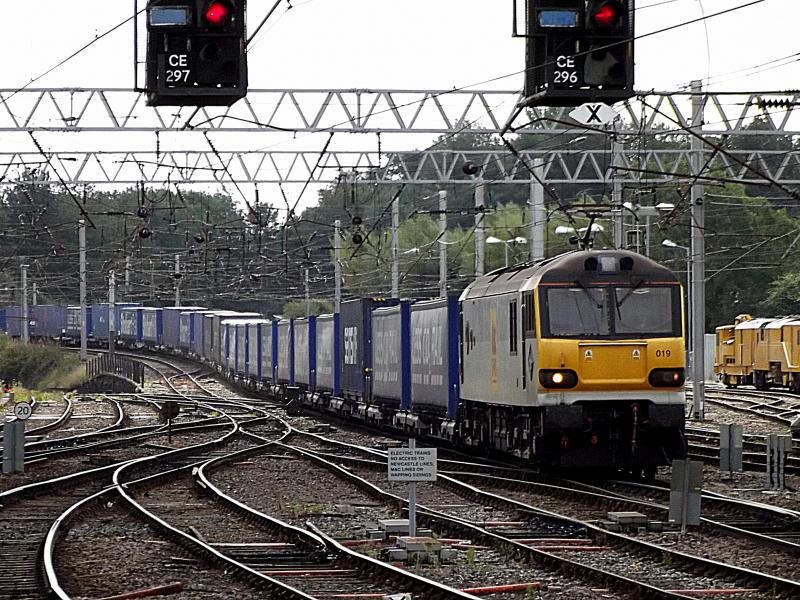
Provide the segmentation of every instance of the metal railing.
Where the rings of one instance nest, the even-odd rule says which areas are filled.
[[[145,368],[143,363],[122,357],[104,354],[91,358],[86,364],[86,380],[90,381],[102,375],[114,375],[122,377],[141,385],[144,383],[144,372]]]

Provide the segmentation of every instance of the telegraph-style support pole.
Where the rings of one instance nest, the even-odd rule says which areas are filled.
[[[400,219],[399,196],[394,199],[392,207],[392,244],[391,253],[392,257],[391,272],[391,284],[392,286],[391,297],[396,299],[400,297],[399,286],[399,235]]]
[[[305,303],[305,316],[308,317],[310,316],[310,297],[309,274],[309,268],[305,266],[304,273],[304,281]]]
[[[174,306],[179,307],[181,304],[181,297],[180,288],[181,278],[180,255],[176,253],[175,258],[175,269],[174,276],[175,274]]]
[[[80,316],[79,320],[80,326],[80,358],[82,362],[88,360],[88,338],[86,313],[87,309],[87,279],[86,256],[86,228],[85,221],[82,219],[78,221],[79,245],[79,296]]]
[[[131,296],[131,256],[126,254],[125,261],[125,288],[126,300],[130,300]]]
[[[485,184],[481,177],[476,181],[475,192],[475,271],[476,277],[484,275],[485,271]]]
[[[705,243],[704,235],[705,223],[704,187],[699,178],[703,167],[703,141],[692,135],[690,142],[690,157],[692,170],[695,180],[691,188],[691,274],[692,312],[691,316],[693,341],[692,371],[693,389],[693,418],[700,420],[704,419],[705,349]],[[704,105],[702,93],[702,82],[696,80],[691,82],[692,100],[692,128],[695,133],[701,133],[704,117]]]
[[[447,243],[448,239],[447,232],[447,191],[443,190],[439,192],[439,223],[440,227],[439,236],[439,292],[441,297],[447,297]]]
[[[38,289],[36,281],[32,282],[32,306],[37,306],[38,304]]]
[[[334,260],[335,282],[335,299],[334,310],[337,314],[340,312],[342,291],[342,274],[341,251],[341,220],[335,220],[334,227]]]
[[[27,273],[28,265],[23,263],[20,268],[21,270],[22,307],[22,316],[21,339],[23,344],[27,345],[29,342],[29,313],[28,298]]]
[[[109,337],[109,353],[113,358],[115,351],[116,325],[116,289],[115,272],[113,269],[109,271],[109,279],[108,281],[109,289],[108,293],[109,297],[108,317]]]
[[[538,179],[531,182],[530,198],[531,210],[531,232],[530,236],[531,250],[531,261],[542,261],[545,257],[545,250],[546,214],[544,199],[544,186],[542,182],[544,181],[544,169],[543,165],[538,165],[534,167],[534,173]]]
[[[612,164],[614,168],[612,172],[613,187],[612,196],[612,216],[613,238],[614,248],[619,249],[624,247],[624,229],[623,196],[623,187],[622,174],[616,167],[622,166],[622,160],[623,144],[614,138],[612,145]]]

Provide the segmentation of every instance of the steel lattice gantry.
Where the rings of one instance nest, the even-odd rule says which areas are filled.
[[[695,179],[686,173],[690,152],[686,150],[625,151],[612,170],[610,153],[606,150],[576,151],[522,151],[518,157],[502,152],[455,151],[391,152],[380,155],[376,152],[328,151],[318,163],[320,152],[285,151],[222,152],[188,150],[162,151],[158,157],[154,152],[98,151],[79,153],[48,153],[44,159],[40,153],[0,153],[0,176],[5,184],[13,184],[20,165],[34,167],[51,166],[39,183],[98,184],[172,183],[213,184],[234,181],[242,183],[329,183],[341,172],[355,170],[372,173],[376,183],[457,184],[474,184],[474,180],[461,174],[461,166],[468,160],[484,166],[484,182],[495,184],[524,184],[532,179],[528,166],[544,164],[544,180],[556,184],[592,184],[609,182],[615,170],[623,181],[656,183],[689,181]],[[782,184],[800,184],[800,152],[767,151],[755,152],[736,151],[712,157],[708,164],[709,179],[766,184],[766,180],[734,159],[744,162],[757,171]]]
[[[621,117],[613,128],[587,128],[570,121],[567,109],[533,109],[524,111],[510,123],[516,133],[538,134],[536,149],[521,151],[519,157],[500,149],[467,152],[434,146],[424,151],[381,147],[380,136],[410,133],[443,136],[465,133],[497,136],[514,114],[519,95],[512,91],[318,90],[251,90],[247,98],[230,108],[146,108],[143,95],[122,89],[27,89],[22,91],[0,90],[0,133],[6,143],[0,152],[0,174],[4,185],[14,184],[21,169],[49,167],[40,171],[43,183],[130,184],[137,182],[212,183],[231,181],[257,183],[330,182],[343,170],[368,171],[377,183],[472,184],[459,167],[468,160],[482,166],[485,181],[500,183],[523,183],[531,180],[529,166],[543,163],[548,183],[607,183],[613,171],[625,181],[675,181],[686,177],[691,119],[691,93],[646,93],[618,107]],[[703,94],[703,135],[726,147],[721,153],[708,146],[709,162],[704,171],[735,181],[765,181],[754,170],[781,184],[800,184],[800,156],[793,144],[800,132],[800,93]],[[332,147],[321,158],[319,149],[287,149],[287,145],[253,151],[252,135],[270,132],[301,134],[355,134],[369,150]],[[594,150],[578,150],[563,142],[576,136],[599,137]],[[611,143],[606,143],[612,133],[624,146],[612,171]],[[146,148],[127,139],[149,133],[160,139]],[[226,140],[219,152],[210,140]],[[184,136],[195,136],[192,143],[181,142]],[[682,143],[659,143],[665,139]]]

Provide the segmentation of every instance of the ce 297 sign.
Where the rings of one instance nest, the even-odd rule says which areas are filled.
[[[553,78],[552,83],[554,87],[568,87],[581,86],[583,82],[581,75],[583,70],[582,65],[582,58],[568,55],[557,55],[552,59],[553,65]]]
[[[190,84],[191,68],[189,64],[189,54],[165,54],[164,75],[164,80],[167,85],[177,86]]]

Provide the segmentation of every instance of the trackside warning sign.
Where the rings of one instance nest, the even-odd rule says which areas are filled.
[[[411,449],[407,448],[390,448],[388,452],[388,481],[436,481],[437,469],[437,448],[429,448]]]

